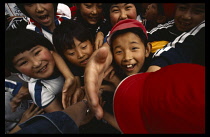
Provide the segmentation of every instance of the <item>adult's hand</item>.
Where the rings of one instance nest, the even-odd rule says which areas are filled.
[[[106,42],[102,47],[96,50],[95,51],[92,55],[88,62],[87,66],[86,64],[84,79],[85,85],[85,90],[89,104],[90,107],[93,112],[98,120],[102,118],[103,116],[103,110],[99,102],[99,98],[100,94],[99,90],[101,86],[102,80],[103,80],[105,76],[105,72],[108,68],[110,65],[112,61],[112,55],[110,51],[109,45]]]

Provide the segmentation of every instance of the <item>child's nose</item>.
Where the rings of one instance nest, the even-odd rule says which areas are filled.
[[[36,68],[40,66],[41,65],[41,61],[36,59],[35,59],[31,62],[33,62],[33,67]]]
[[[120,16],[120,20],[123,20],[128,18],[127,15],[126,11],[122,11]]]

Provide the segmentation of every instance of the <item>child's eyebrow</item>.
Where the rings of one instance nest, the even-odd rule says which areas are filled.
[[[118,45],[114,47],[114,51],[116,48],[120,48],[122,46]]]
[[[22,57],[20,58],[14,62],[15,65],[19,63],[18,62],[24,59],[24,57]]]
[[[37,46],[33,47],[30,51],[30,52],[34,52],[35,50],[39,48],[39,46]]]

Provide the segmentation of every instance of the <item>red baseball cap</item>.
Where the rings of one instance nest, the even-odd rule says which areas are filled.
[[[116,25],[115,23],[115,26],[111,29],[110,34],[111,35],[107,38],[107,42],[110,43],[110,40],[113,33],[119,30],[121,30],[129,28],[138,27],[142,29],[146,36],[148,38],[146,29],[144,25],[140,22],[138,20],[132,19],[126,19],[124,20],[119,21]]]
[[[113,100],[114,115],[121,130],[124,134],[166,134],[193,133],[197,133],[201,134],[205,133],[205,67],[197,64],[183,63],[171,65],[162,68],[155,72],[151,72],[135,74],[130,76],[126,78],[120,83],[115,92]]]

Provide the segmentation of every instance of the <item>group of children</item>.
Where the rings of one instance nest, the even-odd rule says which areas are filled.
[[[11,80],[9,76],[5,76],[5,97],[9,95],[9,99],[5,100],[6,110],[19,108],[21,103],[27,99],[34,103],[31,107],[27,106],[24,110],[31,110],[24,112],[31,113],[32,118],[25,122],[20,118],[24,111],[21,112],[17,121],[5,129],[5,133],[88,133],[95,117],[102,120],[93,124],[93,129],[97,130],[102,126],[103,131],[97,133],[124,133],[115,118],[115,114],[113,111],[113,99],[115,91],[121,81],[127,77],[140,73],[156,71],[169,65],[180,63],[193,63],[205,66],[205,3],[148,3],[146,9],[139,10],[141,3],[76,3],[69,9],[75,9],[70,16],[66,16],[64,11],[57,12],[58,3],[16,3],[17,6],[25,16],[25,25],[19,25],[22,27],[14,28],[10,24],[5,33],[5,70],[11,72],[27,83],[28,83],[26,88],[18,81]],[[103,48],[109,49],[104,54],[105,59],[98,56],[98,52],[102,52]],[[95,61],[96,65],[89,64]],[[6,113],[5,115],[5,128],[6,126]],[[93,85],[95,90],[90,90]],[[9,115],[12,111],[7,111]],[[109,128],[104,128],[107,124]],[[140,14],[140,11],[146,12]],[[34,130],[30,127],[36,127]]]

